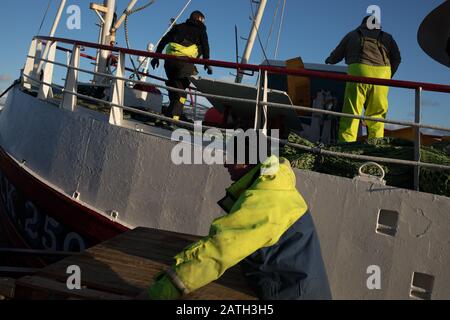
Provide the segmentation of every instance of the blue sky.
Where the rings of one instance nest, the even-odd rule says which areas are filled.
[[[284,60],[300,56],[307,63],[322,63],[344,35],[359,24],[369,5],[378,5],[381,9],[382,28],[393,35],[401,50],[403,60],[395,79],[429,82],[446,84],[450,83],[449,69],[428,57],[420,48],[417,42],[417,30],[426,15],[444,1],[440,0],[385,0],[381,1],[369,0],[316,0],[312,1],[296,0],[287,0],[286,9],[278,58]],[[5,88],[13,79],[18,77],[19,69],[23,66],[31,38],[36,34],[47,4],[47,0],[3,0],[0,4],[0,27],[2,31],[2,49],[0,53],[0,89]],[[240,36],[247,37],[250,27],[250,0],[194,0],[181,20],[184,21],[192,10],[197,9],[205,12],[210,42],[212,59],[231,61],[235,60],[234,26],[237,25]],[[131,44],[134,48],[144,49],[148,42],[156,43],[168,26],[170,18],[176,16],[186,2],[185,0],[157,0],[153,6],[133,16],[129,24]],[[68,15],[64,15],[56,36],[96,42],[98,35],[98,29],[95,25],[98,19],[94,12],[89,11],[89,0],[68,0],[68,5],[74,4],[79,5],[82,11],[81,20],[81,30],[70,30],[64,25]],[[425,92],[423,98],[424,104],[422,122],[450,127],[450,95]],[[388,118],[400,120],[413,120],[414,96],[412,91],[403,89],[392,89],[390,95],[390,105]],[[275,11],[279,0],[268,0],[267,9],[263,19],[260,35],[265,45]],[[41,34],[48,34],[59,1],[53,1]],[[279,21],[277,20],[266,53],[269,58],[273,58]],[[249,62],[257,64],[263,60],[262,50],[257,44]],[[229,71],[215,68],[215,76],[223,79],[230,78]],[[118,33],[118,46],[125,46],[122,28]],[[119,13],[125,8],[128,0],[117,0]],[[246,42],[240,41],[240,54],[243,50]],[[145,4],[148,0],[140,0],[138,4]],[[164,75],[160,69],[157,74]]]

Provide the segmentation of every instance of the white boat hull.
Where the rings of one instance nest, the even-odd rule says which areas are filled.
[[[5,108],[0,115],[0,144],[6,155],[16,162],[17,166],[67,199],[91,210],[99,224],[106,219],[114,224],[104,228],[118,231],[141,226],[199,235],[207,234],[210,222],[223,213],[215,203],[224,196],[225,189],[231,182],[226,169],[221,166],[193,165],[175,166],[169,158],[175,142],[170,141],[167,130],[140,126],[138,130],[131,123],[127,123],[127,128],[109,125],[107,118],[79,109],[75,112],[66,111],[23,92],[16,87],[9,95]],[[405,299],[424,296],[413,294],[421,289],[411,288],[413,276],[428,275],[423,282],[427,285],[432,280],[429,297],[433,299],[450,299],[450,233],[450,202],[449,198],[316,173],[296,170],[298,188],[308,204],[316,223],[334,299]],[[368,289],[372,266],[380,267],[381,289]],[[8,199],[8,190],[2,187],[3,199]],[[76,226],[81,232],[86,226]],[[384,218],[379,221],[380,209]],[[80,196],[73,200],[75,192]],[[14,186],[18,191],[22,186]]]

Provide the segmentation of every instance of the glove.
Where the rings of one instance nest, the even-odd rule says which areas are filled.
[[[150,300],[175,300],[180,299],[182,295],[179,289],[175,287],[170,278],[164,273],[157,277],[155,283],[149,288],[148,293]]]
[[[327,64],[332,64],[331,61],[330,57],[328,57],[325,62]]]
[[[204,68],[207,72],[208,75],[212,75],[213,73],[212,67],[207,65],[205,65]]]
[[[154,71],[155,69],[155,68],[159,67],[159,59],[155,58],[154,57],[151,61],[151,65],[153,69]]]

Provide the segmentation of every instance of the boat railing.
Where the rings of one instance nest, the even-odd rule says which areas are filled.
[[[156,58],[166,60],[180,60],[187,61],[197,64],[232,69],[236,69],[239,74],[245,71],[251,71],[259,75],[261,80],[257,84],[257,100],[207,94],[194,89],[195,101],[198,96],[232,102],[236,101],[254,104],[256,112],[261,115],[261,121],[256,121],[254,129],[266,129],[267,123],[267,108],[272,107],[358,119],[406,126],[414,128],[414,157],[413,161],[351,154],[332,151],[300,145],[281,139],[277,142],[283,145],[287,145],[310,152],[359,160],[396,164],[409,165],[414,167],[414,188],[419,191],[419,183],[420,167],[425,167],[446,170],[450,170],[450,166],[422,162],[420,157],[421,135],[420,129],[424,128],[450,132],[450,128],[421,123],[422,91],[428,91],[446,93],[450,93],[450,86],[439,84],[351,76],[337,73],[304,69],[294,69],[264,65],[243,64],[223,61],[174,57],[175,56],[125,48],[101,45],[94,43],[68,39],[39,36],[33,38],[22,75],[22,83],[25,88],[31,89],[33,85],[38,86],[38,98],[44,100],[52,97],[52,88],[60,89],[62,93],[61,108],[75,112],[78,98],[111,107],[109,118],[111,124],[121,126],[124,120],[123,111],[149,116],[158,119],[188,127],[195,127],[192,123],[172,119],[161,115],[130,107],[124,105],[124,97],[125,83],[149,85],[170,91],[185,92],[183,90],[156,83],[127,78],[126,71],[137,72],[125,67],[127,55],[149,58]],[[324,79],[347,82],[363,83],[415,90],[415,122],[383,119],[349,114],[288,104],[274,103],[268,101],[268,74],[279,74],[302,77],[316,77]],[[80,57],[96,59],[80,51],[86,48],[105,51],[117,54],[114,73],[102,73],[86,69],[80,68]],[[79,73],[91,74],[97,77],[110,80],[111,90],[109,101],[78,93],[77,89]],[[55,65],[68,69],[63,88],[53,83],[53,71]],[[64,51],[71,56],[66,63],[55,62],[56,50]],[[44,45],[49,47],[47,57],[42,56]],[[138,71],[143,75],[161,81],[163,79]],[[73,45],[71,49],[61,47],[57,44]],[[203,130],[214,129],[222,129],[203,125]]]

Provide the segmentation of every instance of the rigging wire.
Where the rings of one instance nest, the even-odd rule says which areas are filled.
[[[173,20],[166,31],[165,32],[158,41],[155,47],[155,51],[157,49],[162,39],[173,27],[178,21],[188,7],[192,1],[193,0],[187,0],[186,4],[184,6],[180,12]],[[159,74],[161,73],[161,69],[158,73]],[[141,64],[142,65],[143,61]]]
[[[256,24],[255,26],[257,34],[258,41],[259,43],[264,56],[267,64],[268,66],[272,66],[271,65],[268,58],[260,37],[259,31],[259,27],[257,28],[256,29]],[[253,8],[252,0],[250,0],[250,3],[252,15],[252,21],[256,20],[255,19],[255,14]],[[260,73],[258,73],[258,76],[256,81],[256,85],[258,85],[258,83],[260,80]]]
[[[284,19],[284,15],[286,6],[286,0],[284,0],[281,17],[280,24],[277,41],[274,58],[277,59],[279,46],[280,42],[282,28]]]
[[[177,22],[182,15],[188,7],[192,1],[193,0],[188,0],[185,5],[177,16],[178,17],[174,18],[169,27],[158,41],[155,47],[155,49],[157,48],[162,39],[173,27]],[[144,59],[140,64],[139,63],[138,70],[139,70],[145,61]]]
[[[157,48],[162,39],[172,28],[177,22],[181,16],[185,11],[192,1],[193,0],[188,0],[187,2],[181,11],[177,16],[172,22],[169,27],[163,35],[159,40],[157,43],[156,48]]]
[[[266,42],[265,49],[266,50],[267,50],[272,33],[278,13],[281,0],[278,0],[277,6],[272,21],[270,28],[268,37]]]
[[[127,11],[124,13],[126,14],[124,24],[125,38],[126,44],[128,49],[130,49],[129,35],[128,28],[128,20],[129,16],[145,9],[151,5],[156,1],[154,0],[150,0],[147,4],[141,7],[137,8],[133,10]],[[135,77],[133,76],[135,75],[138,79],[139,80],[141,80],[138,69],[142,66],[141,65],[137,68],[133,59],[131,55],[129,55],[129,58],[131,62],[134,71],[134,75],[132,75],[131,78]]]
[[[47,7],[45,11],[40,25],[38,29],[37,35],[39,36],[42,28],[45,21],[51,4],[51,0],[49,0],[48,3]]]
[[[257,28],[256,29],[256,25],[255,25],[258,41],[260,45],[262,51],[266,61],[269,66],[270,66],[269,60],[266,54],[266,52],[263,45],[261,40],[259,31],[259,27]],[[254,13],[252,0],[248,0],[250,1],[251,10],[252,14],[252,21],[256,20],[255,19],[255,13]]]

